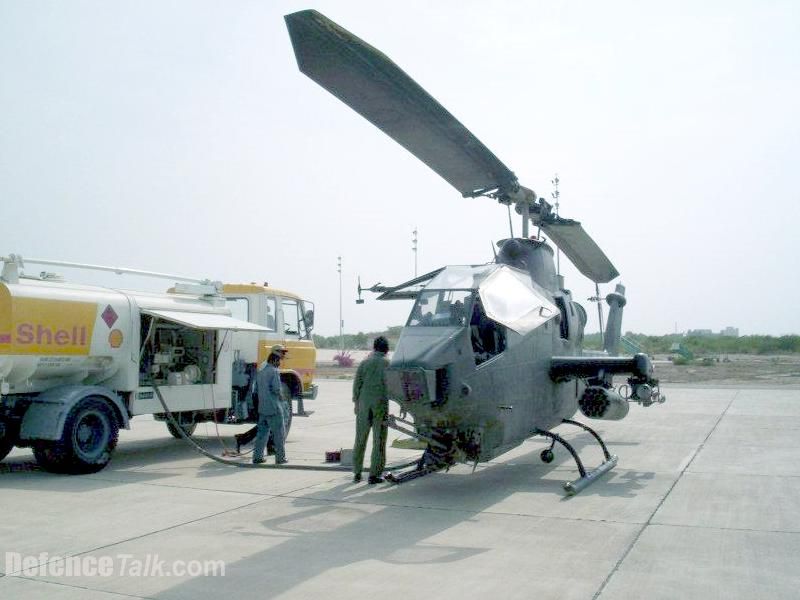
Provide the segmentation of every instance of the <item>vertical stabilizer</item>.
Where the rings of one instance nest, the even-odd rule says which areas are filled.
[[[614,292],[607,295],[606,300],[610,307],[606,327],[604,338],[604,350],[611,356],[617,356],[619,352],[619,346],[621,335],[623,308],[626,304],[625,291],[625,287],[621,284],[617,284]]]

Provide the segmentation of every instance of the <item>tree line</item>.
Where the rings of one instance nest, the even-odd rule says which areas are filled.
[[[675,334],[656,336],[638,333],[626,332],[625,338],[632,341],[642,347],[647,354],[669,354],[676,343],[696,356],[709,355],[740,354],[775,354],[800,353],[800,335],[771,336],[767,335],[755,335],[735,337],[718,335],[706,336],[685,336],[681,334]],[[599,333],[585,335],[584,345],[588,348],[599,349],[601,346]]]
[[[394,349],[399,338],[402,326],[395,326],[379,332],[359,332],[355,334],[343,334],[341,338],[337,335],[333,336],[325,336],[314,334],[313,339],[315,346],[320,349],[340,349],[341,346],[346,350],[371,350],[373,341],[377,337],[382,335],[388,339],[390,344],[390,348]]]
[[[685,336],[681,334],[673,334],[658,336],[628,332],[624,336],[637,344],[648,354],[670,354],[674,344],[680,344],[682,348],[696,355],[755,354],[773,354],[800,353],[800,335],[771,336],[767,335],[754,335],[737,337],[716,335],[710,336]],[[345,350],[370,350],[375,337],[382,335],[389,339],[390,347],[394,349],[403,326],[392,326],[383,331],[375,332],[363,332],[343,334],[341,341]],[[313,338],[317,348],[330,349],[340,349],[340,336],[325,336],[314,334]],[[584,346],[590,349],[601,349],[600,333],[585,335]]]

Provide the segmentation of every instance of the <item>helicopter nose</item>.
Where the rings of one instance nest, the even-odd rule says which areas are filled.
[[[425,369],[420,367],[412,368],[392,368],[387,371],[387,382],[394,396],[410,406],[422,407],[424,406],[439,407],[445,404],[449,398],[451,389],[450,382],[449,367],[445,366],[435,369]]]
[[[416,404],[430,403],[430,392],[427,380],[427,372],[423,369],[406,369],[401,371],[400,376],[400,384],[403,398],[408,402]]]

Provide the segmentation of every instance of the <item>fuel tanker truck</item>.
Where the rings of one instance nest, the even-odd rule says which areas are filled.
[[[293,398],[297,403],[297,413],[304,414],[302,400],[316,397],[317,388],[313,381],[316,352],[311,338],[313,304],[292,293],[257,284],[232,285],[128,269],[42,260],[25,260],[14,254],[1,258],[0,295],[0,461],[15,447],[30,447],[38,463],[48,471],[75,474],[98,472],[108,463],[117,444],[119,428],[130,428],[131,417],[147,414],[165,422],[172,436],[191,435],[199,422],[254,423],[253,396],[254,374],[274,344],[281,343],[288,351],[280,373],[290,428]],[[143,292],[68,283],[55,273],[24,274],[25,263],[94,269],[173,279],[179,282],[164,293]]]

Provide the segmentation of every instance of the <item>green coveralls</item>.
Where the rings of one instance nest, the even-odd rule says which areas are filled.
[[[385,466],[386,456],[388,398],[385,380],[385,370],[389,363],[384,353],[374,351],[358,366],[353,385],[353,401],[357,407],[356,432],[353,453],[353,472],[357,475],[361,474],[368,435],[372,428],[373,441],[370,465],[370,477],[380,477]]]

